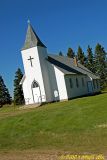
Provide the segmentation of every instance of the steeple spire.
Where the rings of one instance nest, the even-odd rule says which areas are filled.
[[[30,24],[30,20],[28,19],[27,23]]]
[[[41,41],[35,32],[31,25],[29,19],[28,21],[28,27],[25,41],[24,45],[22,49],[23,50],[38,46],[40,46],[46,48],[46,47]]]

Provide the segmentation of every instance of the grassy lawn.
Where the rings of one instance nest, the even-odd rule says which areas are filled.
[[[26,150],[30,149],[39,150],[61,150],[70,151],[74,153],[81,153],[85,152],[92,153],[107,153],[107,93],[99,95],[81,98],[76,99],[66,102],[61,102],[50,104],[48,104],[38,108],[22,110],[19,110],[19,108],[11,107],[5,107],[0,109],[0,151],[7,150]]]

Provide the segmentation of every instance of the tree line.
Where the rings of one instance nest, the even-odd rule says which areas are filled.
[[[87,68],[92,72],[98,76],[100,77],[100,85],[101,89],[104,89],[107,85],[107,54],[104,48],[101,44],[98,43],[95,47],[94,52],[93,52],[92,48],[88,45],[86,53],[85,54],[80,46],[79,46],[76,54],[72,48],[68,48],[68,50],[66,56],[70,58],[72,58],[76,57],[77,61],[83,65]],[[64,56],[62,52],[60,50],[59,54],[60,56]]]
[[[3,105],[7,104],[11,105],[10,104],[14,103],[14,105],[20,105],[24,104],[24,98],[23,94],[22,87],[20,84],[20,82],[23,76],[23,74],[20,68],[19,67],[15,74],[14,85],[14,100],[12,100],[12,97],[11,97],[8,89],[5,84],[3,79],[1,75],[0,78],[0,108],[4,106]]]

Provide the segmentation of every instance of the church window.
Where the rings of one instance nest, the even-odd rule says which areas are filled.
[[[71,77],[69,80],[70,86],[70,88],[73,88],[73,85]]]
[[[82,86],[85,86],[84,78],[82,78]]]
[[[95,90],[96,87],[95,80],[93,80],[93,84]]]
[[[32,85],[32,89],[33,88],[39,87],[36,81],[34,81]]]
[[[97,78],[96,82],[97,84],[97,88],[99,88],[99,80]]]
[[[79,86],[78,77],[77,79],[76,77],[76,83],[77,89]]]

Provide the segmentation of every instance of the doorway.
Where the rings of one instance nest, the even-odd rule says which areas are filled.
[[[93,91],[92,82],[90,81],[87,82],[88,89],[88,93],[93,93]]]
[[[40,87],[38,82],[34,80],[31,87],[32,89],[32,94],[34,103],[41,103],[41,96]]]

